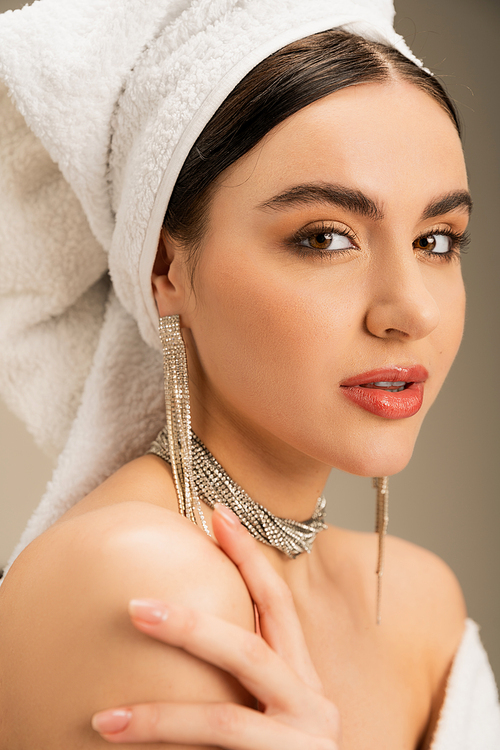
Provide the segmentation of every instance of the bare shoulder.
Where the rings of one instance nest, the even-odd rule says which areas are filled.
[[[253,630],[253,605],[237,569],[212,540],[187,520],[168,510],[145,502],[129,501],[97,508],[53,526],[30,545],[11,568],[0,591],[0,654],[5,690],[0,685],[1,699],[5,712],[9,750],[40,746],[57,750],[69,747],[108,747],[90,727],[90,716],[97,710],[126,703],[163,700],[224,700],[249,701],[241,688],[226,675],[176,649],[160,644],[137,631],[131,624],[126,609],[129,599],[149,597],[193,606]]]
[[[414,685],[419,685],[423,695],[427,696],[429,721],[427,732],[431,737],[444,697],[446,683],[452,663],[464,631],[466,612],[462,591],[455,575],[449,566],[435,554],[412,543],[389,535],[386,539],[385,561],[382,585],[382,625],[375,630],[377,642],[383,645],[384,653],[392,655],[394,664],[401,666]],[[349,559],[350,565],[344,567],[347,572],[344,586],[356,587],[362,602],[360,609],[363,617],[374,623],[375,619],[376,585],[377,535],[332,528],[332,538],[328,546],[335,549],[332,553],[335,557]]]
[[[403,539],[388,534],[385,541],[384,588],[388,600],[393,599],[393,606],[412,614],[426,612],[427,618],[443,620],[449,624],[458,619],[462,624],[466,614],[463,596],[458,580],[452,570],[439,556],[428,550]],[[332,528],[332,538],[328,546],[336,549],[336,554],[345,557],[349,557],[367,581],[369,588],[373,582],[377,558],[378,538],[376,534],[357,532],[344,529]],[[387,606],[392,606],[389,600]]]
[[[428,550],[405,540],[389,535],[385,539],[384,571],[383,575],[384,607],[393,611],[396,620],[401,617],[418,623],[419,627],[437,635],[442,631],[463,630],[464,620],[466,616],[465,604],[459,582],[451,569],[440,557]],[[378,545],[378,535],[334,528],[328,547],[335,548],[335,556],[350,559],[355,569],[365,582],[367,592],[374,590]]]
[[[384,569],[382,587],[382,611],[383,629],[393,643],[400,644],[401,650],[417,654],[429,664],[430,678],[434,683],[448,669],[462,637],[466,615],[466,610],[462,591],[455,575],[449,566],[435,554],[410,542],[388,535],[386,541]],[[332,551],[332,566],[342,570],[341,560],[350,560],[350,566],[344,565],[346,579],[342,585],[358,590],[357,596],[362,597],[368,612],[375,612],[377,545],[377,535],[333,528],[328,546]]]
[[[432,552],[409,542],[389,535],[387,539],[387,550],[384,577],[384,585],[387,589],[388,604],[394,611],[394,615],[398,610],[408,629],[414,622],[414,628],[436,654],[443,654],[446,661],[453,657],[463,634],[466,610],[463,594],[459,583],[453,571],[442,559]]]
[[[81,515],[90,511],[126,502],[141,502],[176,511],[177,507],[177,498],[170,470],[167,464],[161,459],[153,455],[144,455],[124,465],[109,477],[100,485],[63,515],[57,524]]]

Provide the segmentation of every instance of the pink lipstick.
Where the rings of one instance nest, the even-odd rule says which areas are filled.
[[[406,367],[392,366],[366,372],[343,381],[340,386],[346,398],[372,414],[389,419],[402,419],[412,416],[418,412],[422,405],[424,388],[424,384],[428,377],[428,370],[420,365]]]

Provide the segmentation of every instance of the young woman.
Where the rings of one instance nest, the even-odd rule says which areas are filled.
[[[455,110],[437,80],[389,44],[392,36],[367,6],[365,27],[345,17],[310,30],[297,3],[276,7],[276,23],[291,14],[294,38],[281,45],[282,37],[250,23],[262,9],[242,20],[238,2],[228,11],[211,2],[182,9],[162,43],[151,41],[104,121],[112,126],[104,176],[115,223],[109,259],[115,288],[148,341],[151,319],[159,317],[165,356],[167,423],[150,453],[127,463],[110,455],[109,443],[128,442],[131,454],[139,452],[123,422],[99,422],[99,410],[133,412],[132,427],[148,436],[152,427],[137,420],[135,374],[156,371],[133,343],[135,331],[111,294],[77,420],[58,471],[74,480],[74,497],[100,473],[109,477],[72,506],[46,502],[45,528],[16,558],[0,590],[2,749],[126,746],[256,749],[444,748],[466,715],[463,747],[492,748],[498,740],[498,708],[492,678],[454,575],[434,554],[389,537],[381,603],[373,579],[377,538],[323,525],[321,494],[331,466],[362,476],[387,477],[406,466],[423,419],[445,378],[462,339],[464,293],[459,260],[471,205]],[[163,111],[147,107],[172,75],[189,106],[193,94],[172,50],[174,35],[190,39],[203,62],[203,36],[210,22],[227,66],[191,118],[168,107],[177,150],[161,149]],[[75,176],[76,150],[65,163],[57,137],[51,150],[84,207],[95,235],[105,247],[107,228],[94,207],[104,200],[91,175],[83,187]],[[244,74],[230,52],[243,44],[235,29],[246,38],[266,32],[276,48],[252,59],[257,42],[248,43]],[[15,73],[4,78],[29,126],[37,121],[16,85]],[[454,690],[471,689],[463,661],[471,660],[479,680],[462,707]],[[157,2],[143,26],[180,10]],[[157,419],[158,397],[140,379],[139,412],[151,397]],[[84,456],[93,466],[94,478],[79,478],[74,467]],[[113,344],[122,337],[134,362],[130,370]],[[129,260],[136,226],[143,232],[138,259]],[[44,111],[64,141],[61,113]],[[126,390],[116,384],[115,360],[126,374]],[[122,17],[115,11],[103,19],[113,30]],[[193,10],[194,32],[182,14]],[[96,468],[101,455],[108,455],[107,467]],[[12,43],[14,23],[2,37]],[[116,400],[130,393],[124,409]],[[62,3],[55,19],[65,18]]]

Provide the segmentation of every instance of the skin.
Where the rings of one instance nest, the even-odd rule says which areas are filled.
[[[350,750],[373,747],[398,750],[428,747],[451,663],[462,634],[465,612],[460,590],[450,570],[432,554],[399,540],[388,538],[382,626],[374,625],[376,538],[331,527],[317,537],[312,553],[291,561],[273,549],[242,540],[242,531],[205,512],[222,550],[198,528],[176,514],[176,497],[168,467],[158,457],[146,456],[122,468],[27,548],[15,563],[0,590],[1,661],[8,691],[0,684],[0,702],[9,750],[39,746],[105,748],[108,742],[89,726],[92,714],[107,707],[134,707],[130,729],[107,740],[143,747],[313,748]],[[464,313],[464,293],[459,262],[421,251],[416,238],[448,230],[464,232],[468,216],[463,206],[427,220],[421,217],[430,203],[468,187],[460,142],[449,116],[429,96],[410,84],[397,81],[351,87],[318,101],[289,118],[219,178],[192,289],[184,249],[163,236],[152,282],[160,315],[179,313],[188,353],[193,427],[233,478],[275,514],[301,519],[309,517],[332,466],[364,476],[394,474],[408,463],[421,422],[440,389],[461,341]],[[424,365],[429,372],[422,409],[411,418],[390,420],[371,414],[345,399],[339,384],[356,374],[389,365]],[[323,200],[276,209],[261,206],[278,194],[303,183],[340,185],[365,193],[384,213],[376,220]],[[352,231],[355,241],[339,240],[348,252],[321,257],[289,239],[307,225],[317,236],[321,222]],[[130,598],[167,602],[171,616],[159,629],[126,614]],[[207,701],[255,708],[255,695],[261,700],[263,712],[208,714]],[[263,637],[255,643],[253,599],[258,604]],[[273,663],[277,682],[271,687],[266,664]],[[24,648],[22,665],[14,658],[16,646]],[[249,660],[262,666],[250,674]]]

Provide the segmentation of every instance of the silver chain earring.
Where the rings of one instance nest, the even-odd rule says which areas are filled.
[[[180,327],[180,315],[163,316],[159,320],[159,334],[163,349],[166,425],[171,459],[170,463],[177,496],[180,514],[197,524],[199,519],[206,533],[211,536],[200,505],[193,469],[190,400],[186,350]]]
[[[376,509],[376,520],[375,531],[378,535],[378,558],[376,571],[377,579],[376,621],[378,626],[381,621],[381,596],[385,546],[385,539],[388,523],[388,476],[373,478],[373,486],[377,490]]]

